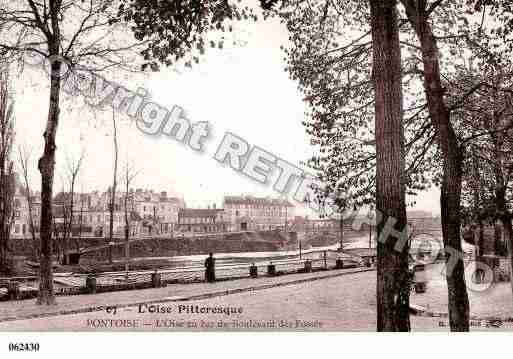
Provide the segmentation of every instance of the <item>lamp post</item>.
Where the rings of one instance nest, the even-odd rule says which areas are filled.
[[[341,214],[340,221],[340,252],[344,251],[343,250],[343,246],[344,232],[344,220],[342,215]]]
[[[375,217],[374,218],[374,213],[371,211],[370,210],[368,216],[369,222],[368,220],[369,226],[369,249],[373,248],[372,247],[372,230],[373,226],[371,222]]]
[[[286,202],[285,205],[285,223],[284,228],[286,234],[287,232],[287,228],[288,212],[288,206]]]
[[[369,250],[372,246],[372,224],[369,224]]]
[[[154,204],[153,209],[153,224],[156,228],[156,207]]]

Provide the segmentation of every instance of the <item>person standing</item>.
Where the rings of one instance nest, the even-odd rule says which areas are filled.
[[[215,258],[213,257],[213,253],[209,253],[209,257],[205,260],[205,280],[210,283],[216,282],[215,281]]]

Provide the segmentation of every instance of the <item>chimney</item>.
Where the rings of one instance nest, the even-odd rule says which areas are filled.
[[[216,209],[216,203],[213,203],[213,209]]]

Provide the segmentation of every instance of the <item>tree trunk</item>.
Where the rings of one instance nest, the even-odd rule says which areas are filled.
[[[130,181],[128,173],[128,163],[127,165],[126,184],[126,188],[124,202],[125,228],[124,232],[125,236],[125,271],[128,272],[129,270],[129,260],[130,256],[129,251],[130,224],[128,207],[129,185],[129,181]]]
[[[473,233],[475,252],[475,260],[479,262],[482,261],[481,257],[484,253],[483,247],[484,243],[484,226],[481,211],[482,200],[483,188],[481,184],[480,172],[477,157],[473,149],[471,156],[472,156],[472,182],[473,210],[472,219],[474,224],[477,224],[478,230],[478,235],[474,229]]]
[[[496,242],[496,247],[500,242],[500,247],[501,255],[506,254],[510,261],[510,274],[513,273],[513,262],[512,243],[513,245],[512,221],[511,217],[512,217],[507,208],[505,194],[505,188],[506,187],[499,185],[505,181],[498,181],[496,191],[496,210],[500,221],[502,226],[501,232],[504,239],[502,240],[499,238]],[[513,295],[513,279],[510,278],[512,293]]]
[[[454,130],[450,121],[450,113],[444,102],[444,90],[442,86],[439,65],[439,52],[430,26],[424,15],[410,14],[407,15],[414,26],[421,44],[422,57],[424,68],[424,85],[430,117],[435,129],[439,145],[443,158],[443,175],[440,201],[441,205],[442,229],[445,254],[462,253],[460,230],[461,223],[460,214],[460,209],[462,178],[462,163],[463,155]],[[464,264],[461,255],[452,270],[446,272],[446,278],[448,287],[449,319],[451,331],[469,331],[469,304],[464,275]],[[446,257],[447,263],[455,258]]]
[[[37,249],[35,229],[33,217],[33,206],[32,197],[30,191],[29,179],[28,172],[28,155],[23,155],[20,149],[20,162],[23,178],[24,179],[25,197],[27,201],[29,220],[29,230],[31,235],[33,251],[33,255],[36,260],[38,259],[38,253]]]
[[[128,272],[129,270],[129,261],[130,257],[129,248],[129,236],[130,238],[129,231],[130,231],[129,226],[130,225],[127,214],[125,214],[125,232],[124,230],[125,238],[125,271]]]
[[[14,202],[13,198],[15,191],[13,164],[10,157],[12,151],[13,137],[14,135],[12,117],[12,108],[9,100],[8,79],[8,74],[5,69],[0,72],[0,272],[8,273],[8,257],[10,234],[13,221],[14,209]]]
[[[54,60],[51,64],[51,74],[50,99],[47,123],[44,135],[45,142],[43,155],[40,159],[38,165],[42,180],[41,189],[41,211],[40,234],[41,247],[40,260],[40,276],[39,291],[37,303],[49,305],[55,304],[52,261],[53,244],[52,231],[52,217],[53,187],[55,160],[55,153],[56,147],[55,140],[59,116],[60,90],[61,82],[60,78],[61,62]]]
[[[443,233],[444,248],[446,253],[451,255],[445,258],[447,265],[452,259],[453,253],[462,253],[460,233],[460,212],[462,168],[461,154],[449,152],[448,158],[444,160],[444,174],[442,182],[441,199],[442,235]],[[451,331],[469,331],[469,303],[464,274],[464,263],[462,257],[458,257],[455,265],[452,269],[447,266],[446,277],[448,288],[449,319],[450,323]]]
[[[491,133],[494,155],[493,169],[495,184],[495,192],[496,216],[500,221],[502,225],[502,233],[503,239],[496,237],[495,248],[500,247],[500,254],[496,249],[496,254],[503,255],[507,255],[510,261],[510,280],[512,293],[513,295],[513,245],[512,220],[512,216],[507,206],[506,196],[507,188],[507,176],[504,172],[505,161],[504,154],[505,150],[504,146],[505,138],[505,133],[497,129],[509,127],[507,121],[508,116],[503,116],[498,118],[494,115],[493,122],[493,126],[495,131]]]
[[[65,223],[64,230],[63,240],[62,244],[63,248],[62,253],[63,251],[62,265],[69,265],[69,257],[70,237],[72,236],[72,232],[74,212],[74,174],[71,182],[70,195],[69,212],[65,209],[66,201],[64,203],[64,213],[66,213],[65,220],[67,216],[67,223]]]
[[[83,199],[81,199],[80,212],[79,220],[79,224],[78,239],[75,239],[75,249],[78,254],[80,251],[80,241],[82,237],[83,220],[84,204]]]
[[[73,174],[73,176],[71,186],[70,210],[69,219],[69,224],[68,231],[65,244],[65,249],[64,258],[65,264],[69,264],[69,258],[70,240],[70,236],[71,238],[73,234],[74,212],[74,204],[75,206],[74,200],[75,178],[75,174]]]
[[[113,240],[113,220],[115,201],[117,182],[117,177],[118,155],[117,130],[115,117],[114,112],[114,107],[112,110],[113,130],[114,152],[114,166],[113,183],[111,195],[110,211],[109,232],[109,263],[113,263],[112,252],[112,247],[110,244]]]
[[[34,259],[37,261],[39,256],[38,253],[36,242],[36,238],[34,222],[33,218],[32,207],[33,207],[32,200],[30,199],[28,204],[29,208],[28,207],[29,215],[29,222],[30,220],[29,227],[30,231],[32,240],[33,251]],[[28,192],[29,188],[27,185],[27,190]],[[30,197],[30,192],[28,195],[29,199]]]
[[[383,235],[384,225],[389,218],[396,220],[395,226],[400,232],[406,227],[407,221],[406,216],[404,170],[405,166],[404,151],[404,136],[402,120],[403,115],[402,102],[402,82],[400,44],[395,0],[370,0],[372,37],[373,43],[373,70],[375,94],[375,125],[377,164],[376,175],[376,207],[378,219],[383,215],[383,221],[378,221],[377,232],[378,238]],[[390,237],[383,241],[378,239],[377,252],[377,331],[410,331],[409,312],[408,244],[399,251],[394,250],[397,239]]]
[[[14,198],[15,188],[13,167],[12,162],[8,162],[8,153],[3,151],[7,150],[2,148],[0,171],[0,252],[0,272],[6,273],[10,273],[9,262],[9,248],[10,236],[14,215]],[[5,141],[1,146],[5,146]]]
[[[511,214],[507,214],[502,217],[503,229],[504,237],[507,242],[508,257],[510,264],[510,280],[512,292],[513,295],[513,237],[512,218]]]

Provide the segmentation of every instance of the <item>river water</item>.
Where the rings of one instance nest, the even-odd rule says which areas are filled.
[[[299,254],[299,248],[295,250],[292,250],[265,252],[242,252],[220,253],[214,253],[214,257],[223,263],[238,262],[249,262],[277,259],[283,259],[298,256]],[[165,260],[169,261],[171,265],[185,264],[190,263],[204,261],[208,254],[203,254],[166,257],[150,257],[132,258],[131,261],[146,260]],[[344,243],[344,248],[364,248],[368,247],[368,238],[366,235],[361,237],[349,238]],[[320,247],[314,247],[307,249],[302,249],[301,253],[304,254],[329,250],[337,250],[341,246],[337,243],[332,245]]]

